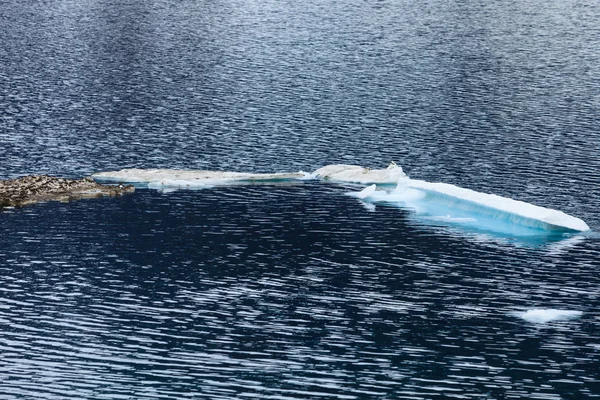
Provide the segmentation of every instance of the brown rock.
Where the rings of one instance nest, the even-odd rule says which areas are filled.
[[[81,179],[69,179],[54,177],[46,175],[34,175],[8,180],[0,180],[0,210],[4,207],[19,207],[31,204],[48,201],[69,201],[84,198],[94,198],[106,196],[117,196],[133,192],[135,187],[128,185],[121,185],[115,186],[98,184],[88,177]]]

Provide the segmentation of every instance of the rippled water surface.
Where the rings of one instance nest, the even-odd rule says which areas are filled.
[[[130,399],[151,398],[361,399],[366,398],[579,399],[600,397],[600,215],[600,4],[595,1],[355,1],[137,1],[7,1],[0,3],[0,179],[38,173],[80,177],[94,172],[129,167],[195,168],[257,172],[313,170],[325,164],[352,163],[381,168],[394,159],[411,177],[446,182],[561,210],[587,221],[592,233],[523,239],[493,236],[416,218],[411,211],[389,205],[367,206],[343,193],[356,188],[320,182],[238,186],[166,193],[145,189],[121,198],[42,204],[0,213],[0,398]]]

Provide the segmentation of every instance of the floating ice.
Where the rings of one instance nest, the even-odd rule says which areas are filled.
[[[170,189],[177,188],[194,189],[209,188],[213,186],[227,184],[243,182],[273,182],[300,179],[306,178],[306,174],[301,172],[295,173],[273,173],[269,174],[196,170],[147,169],[124,169],[119,171],[115,171],[98,173],[92,175],[93,179],[104,182],[120,182],[146,186],[153,189],[170,188]]]
[[[374,184],[367,187],[361,191],[359,192],[350,193],[352,196],[360,199],[373,198],[376,192],[377,186]]]
[[[269,182],[314,179],[319,179],[339,182],[358,183],[396,184],[400,178],[406,177],[401,167],[392,162],[386,169],[369,169],[358,166],[337,164],[323,167],[310,174],[302,172],[288,173],[252,173],[220,171],[194,170],[148,169],[125,169],[118,171],[104,172],[93,174],[92,179],[104,182],[120,182],[148,186],[154,188],[164,187],[169,188],[199,188],[210,186],[236,183]]]
[[[350,194],[368,203],[382,202],[399,204],[412,209],[427,220],[469,226],[485,231],[499,232],[522,236],[538,234],[540,230],[548,232],[559,232],[586,231],[590,229],[583,221],[562,212],[499,196],[477,192],[444,183],[434,183],[408,178],[401,168],[392,162],[386,169],[377,169],[373,170],[359,166],[338,164],[325,166],[309,174],[301,172],[291,173],[255,173],[189,170],[149,169],[125,169],[118,171],[97,173],[91,176],[96,180],[104,182],[122,182],[161,190],[190,189],[200,189],[220,185],[317,179],[339,182],[382,185],[397,184],[394,190],[378,190],[377,186],[372,185],[359,192]]]
[[[313,176],[320,179],[343,182],[367,184],[371,183],[382,184],[396,184],[399,179],[407,177],[401,168],[392,162],[386,169],[374,169],[364,168],[360,166],[339,164],[325,166],[314,171]]]
[[[561,321],[575,319],[581,317],[583,313],[580,311],[565,310],[553,309],[533,309],[523,312],[517,312],[513,313],[513,315],[532,323],[536,323],[541,324],[550,322],[555,321]]]
[[[399,179],[396,189],[392,191],[378,190],[373,185],[359,192],[349,193],[349,195],[368,201],[374,202],[397,203],[412,209],[419,215],[429,219],[479,227],[484,230],[497,231],[520,234],[532,234],[535,232],[519,232],[515,230],[516,225],[532,230],[540,230],[557,232],[586,231],[590,229],[586,223],[580,219],[566,214],[557,210],[546,208],[500,196],[478,192],[443,183],[434,183],[407,178]]]

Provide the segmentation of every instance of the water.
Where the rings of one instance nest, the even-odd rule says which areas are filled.
[[[418,220],[409,210],[391,206],[367,207],[344,194],[350,187],[315,182],[229,187],[167,193],[143,190],[122,198],[43,204],[0,213],[0,398],[167,398],[336,398],[580,399],[600,397],[599,231],[600,107],[600,15],[596,1],[502,2],[308,1],[97,1],[17,2],[8,0],[0,8],[0,178],[36,173],[78,177],[99,171],[129,167],[198,168],[263,172],[313,170],[325,164],[343,162],[383,168],[393,159],[413,178],[441,181],[559,209],[587,221],[593,233],[526,242]],[[582,312],[578,317],[541,323],[529,322],[518,316],[533,308]]]

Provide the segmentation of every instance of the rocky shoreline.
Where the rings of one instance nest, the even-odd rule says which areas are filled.
[[[93,179],[88,177],[81,179],[70,179],[54,177],[46,175],[35,175],[7,180],[0,180],[0,209],[7,207],[21,207],[26,205],[49,201],[60,201],[64,202],[86,198],[96,198],[106,196],[119,196],[128,193],[132,193],[136,189],[131,185],[119,185],[115,186],[96,183]]]

